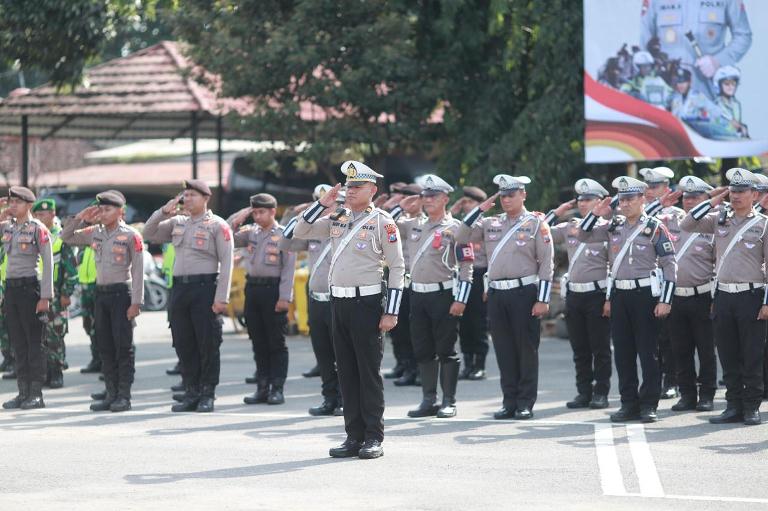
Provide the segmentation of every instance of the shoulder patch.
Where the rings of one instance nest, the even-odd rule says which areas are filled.
[[[142,252],[143,250],[143,242],[142,237],[138,232],[134,232],[133,234],[134,250],[137,252]]]
[[[225,241],[230,241],[232,237],[232,233],[230,228],[228,224],[225,222],[221,222],[221,228],[223,236]]]

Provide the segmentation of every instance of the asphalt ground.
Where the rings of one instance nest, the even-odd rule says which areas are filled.
[[[314,363],[309,341],[301,336],[288,340],[291,359],[284,406],[244,405],[241,398],[256,389],[243,381],[254,369],[249,340],[228,322],[222,352],[221,384],[217,390],[216,411],[211,414],[171,414],[170,386],[179,380],[164,373],[176,361],[163,313],[144,313],[136,330],[137,368],[132,411],[118,414],[89,412],[89,394],[102,386],[95,375],[80,375],[79,370],[89,359],[88,343],[79,319],[72,321],[67,350],[70,368],[65,374],[65,388],[45,391],[46,409],[31,411],[0,411],[0,509],[334,509],[444,510],[449,509],[768,509],[768,426],[710,425],[706,420],[712,413],[673,413],[668,410],[675,401],[661,401],[658,424],[612,425],[607,415],[618,407],[615,377],[609,410],[567,410],[565,402],[574,396],[573,369],[568,341],[547,338],[542,341],[539,396],[533,421],[494,421],[491,414],[501,405],[496,359],[489,358],[489,379],[479,382],[459,382],[457,418],[448,419],[408,419],[405,413],[420,401],[420,388],[398,388],[386,379],[385,456],[377,460],[329,459],[327,450],[345,439],[342,417],[310,418],[306,409],[320,402],[319,379],[305,379],[300,374]],[[14,381],[0,381],[0,399],[15,396]],[[716,398],[716,414],[725,407],[721,389]],[[391,348],[386,346],[384,368],[392,365]]]

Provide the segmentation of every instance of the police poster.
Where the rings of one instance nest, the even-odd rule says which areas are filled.
[[[620,162],[701,157],[729,157],[768,155],[768,10],[768,0],[584,0],[585,160],[590,163]]]

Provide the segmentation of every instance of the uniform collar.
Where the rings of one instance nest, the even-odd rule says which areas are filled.
[[[523,207],[520,213],[514,217],[510,217],[507,213],[503,213],[502,215],[503,217],[503,221],[507,221],[516,222],[520,219],[527,215],[529,213],[525,207]]]
[[[211,210],[206,209],[204,213],[198,217],[197,218],[193,217],[190,216],[190,221],[194,223],[195,223],[208,219],[212,216],[212,214]]]

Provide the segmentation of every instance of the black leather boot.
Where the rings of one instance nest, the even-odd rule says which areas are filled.
[[[208,413],[213,412],[214,408],[215,392],[215,387],[211,385],[203,385],[201,389],[201,394],[199,402],[196,409],[197,413]]]
[[[170,376],[176,375],[180,375],[181,373],[181,367],[179,362],[177,362],[173,368],[170,368],[165,371],[167,375],[172,375]]]
[[[90,407],[91,411],[109,411],[112,404],[117,398],[117,386],[112,382],[105,382],[105,390],[101,396],[96,393],[92,394],[92,398],[97,399]]]
[[[254,404],[263,404],[267,403],[268,398],[269,394],[269,386],[267,380],[260,380],[257,384],[257,391],[251,396],[246,396],[243,400],[245,404],[253,405]]]
[[[458,380],[468,380],[470,376],[474,370],[474,355],[471,353],[465,353],[463,356],[463,364],[459,373]]]
[[[388,370],[383,373],[383,377],[386,379],[395,379],[401,377],[405,369],[405,365],[401,362],[397,361],[396,365],[391,369]]]
[[[622,405],[618,411],[610,415],[610,420],[613,422],[623,422],[636,420],[640,420],[640,411],[639,406]]]
[[[283,390],[283,384],[272,384],[268,395],[267,402],[270,405],[279,405],[284,403],[285,401]]]
[[[51,389],[55,389],[62,388],[64,384],[63,379],[63,373],[61,368],[57,365],[49,365],[49,372],[50,378],[48,384]]]
[[[95,401],[105,400],[107,393],[106,389],[102,391],[94,392],[90,394],[91,399]]]
[[[29,392],[27,398],[21,403],[20,408],[26,410],[31,409],[44,408],[45,404],[43,398],[42,391],[43,383],[38,381],[39,382],[30,382],[29,387]]]
[[[671,407],[671,410],[676,412],[696,410],[697,405],[697,401],[696,396],[689,396],[683,395],[678,402]]]
[[[442,405],[437,413],[437,418],[448,418],[455,417],[457,413],[456,402],[455,398],[459,373],[459,360],[448,360],[440,362],[440,382],[443,395]]]
[[[421,373],[422,381],[423,400],[416,409],[408,411],[407,415],[414,418],[421,417],[435,416],[440,408],[436,405],[437,385],[439,365],[436,359],[431,361],[419,364],[419,368]]]
[[[28,386],[25,381],[19,379],[17,382],[18,391],[18,395],[12,399],[3,403],[3,409],[17,409],[21,407],[21,405],[27,398],[29,390]]]
[[[407,363],[400,377],[394,380],[394,385],[399,386],[413,386],[417,385],[418,374],[415,365],[412,363]]]
[[[567,402],[566,405],[567,408],[572,409],[589,408],[591,401],[591,396],[584,394],[579,394],[573,398],[573,400]]]
[[[309,414],[313,416],[332,416],[338,407],[337,402],[333,400],[329,399],[325,399],[321,405],[313,407],[308,410]]]
[[[84,367],[80,369],[80,373],[84,374],[95,373],[101,373],[101,361],[96,358],[92,358],[88,364]]]
[[[196,411],[200,399],[200,395],[198,387],[194,385],[188,385],[186,391],[185,396],[183,401],[171,407],[172,412],[189,412]]]
[[[474,358],[473,367],[473,372],[470,374],[468,379],[472,381],[484,380],[486,377],[485,362],[486,364],[486,355],[482,354],[476,354]]]
[[[129,398],[122,396],[120,396],[111,403],[109,410],[112,412],[122,412],[127,411],[131,409],[131,403]]]
[[[729,403],[724,411],[720,415],[708,418],[711,424],[722,424],[742,422],[744,421],[744,414],[742,410],[734,406],[731,406]]]
[[[316,363],[316,365],[307,371],[302,373],[303,378],[310,378],[319,377],[320,375],[320,370],[318,365]]]

